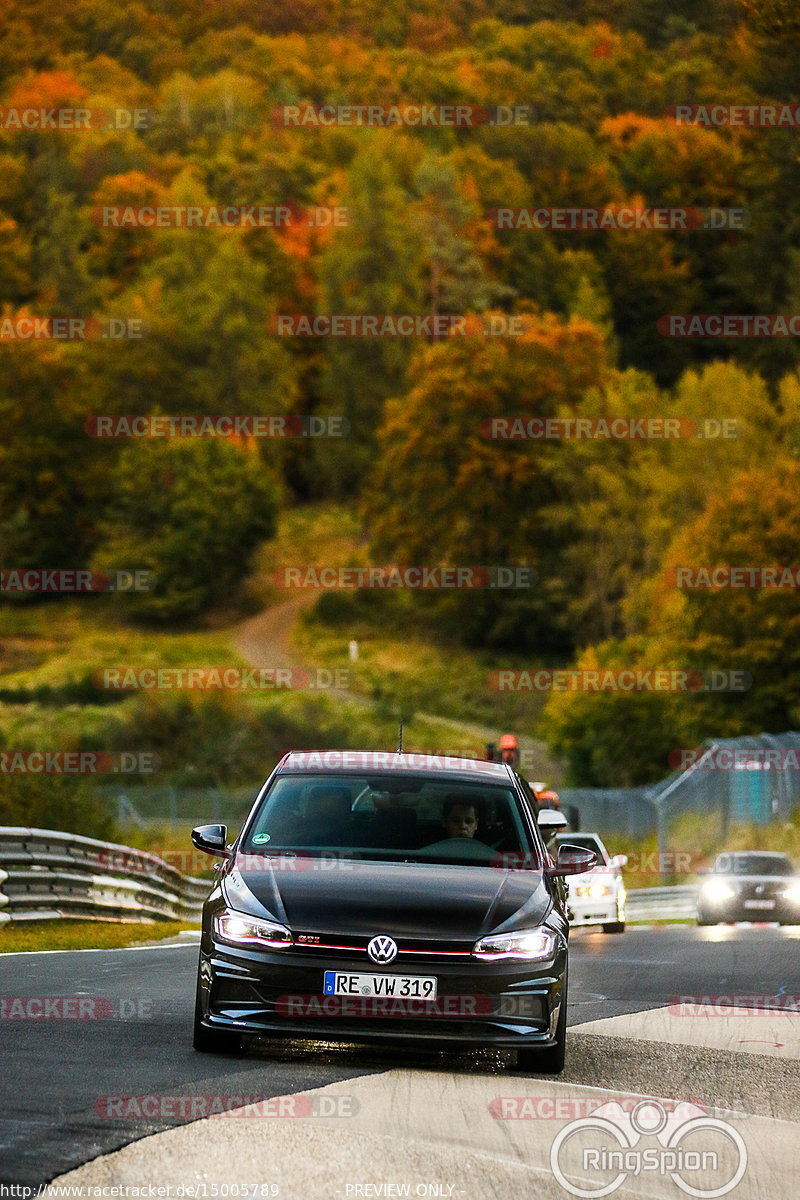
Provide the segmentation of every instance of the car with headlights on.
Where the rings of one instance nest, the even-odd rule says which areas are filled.
[[[591,869],[594,851],[563,844],[554,860],[541,841],[527,787],[510,765],[469,759],[360,751],[312,751],[287,753],[264,784],[238,836],[229,847],[224,825],[205,825],[192,831],[193,845],[223,860],[204,908],[196,994],[194,1045],[198,1051],[237,1052],[244,1036],[401,1043],[455,1048],[494,1047],[516,1050],[521,1068],[556,1073],[564,1067],[569,928],[563,902],[563,876]]]
[[[627,855],[618,855],[612,858],[598,833],[558,833],[554,839],[556,848],[565,843],[595,852],[597,861],[593,869],[587,873],[572,875],[567,882],[569,918],[572,925],[591,925],[600,924],[605,933],[622,933],[625,929],[625,911],[626,891],[620,869],[628,863]]]
[[[720,853],[699,887],[696,918],[699,926],[742,921],[777,922],[783,925],[800,924],[800,876],[790,859],[783,853],[758,851],[731,851]]]

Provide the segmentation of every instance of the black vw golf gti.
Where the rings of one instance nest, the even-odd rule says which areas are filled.
[[[562,844],[553,862],[538,832],[533,795],[525,782],[506,764],[414,754],[343,751],[323,751],[286,754],[264,785],[233,847],[226,846],[226,826],[210,824],[193,830],[193,845],[225,860],[204,907],[193,1042],[197,1051],[237,1051],[243,1034],[348,1041],[416,1041],[461,1048],[487,1046],[517,1049],[519,1066],[548,1073],[562,1070],[565,1050],[568,941],[563,875],[588,871],[596,860],[592,852]]]

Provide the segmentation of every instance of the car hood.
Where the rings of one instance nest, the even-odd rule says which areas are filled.
[[[224,899],[233,908],[262,917],[268,916],[288,926],[293,932],[322,933],[369,937],[384,931],[398,937],[470,941],[498,929],[524,928],[541,923],[553,905],[540,871],[503,871],[487,867],[352,861],[326,865],[323,860],[304,859],[298,869],[281,869],[281,860],[253,864],[252,854],[244,867],[235,862],[223,878]]]

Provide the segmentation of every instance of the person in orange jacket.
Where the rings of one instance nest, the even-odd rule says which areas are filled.
[[[520,753],[516,737],[512,734],[503,734],[500,740],[500,760],[510,766],[514,769],[518,769],[520,761]]]

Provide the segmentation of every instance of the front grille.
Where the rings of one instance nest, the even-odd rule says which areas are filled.
[[[394,938],[399,948],[393,963],[421,960],[449,959],[456,960],[470,958],[473,943],[403,939]],[[299,949],[313,951],[318,950],[325,953],[326,957],[339,958],[363,957],[366,961],[371,962],[367,954],[367,946],[371,938],[358,938],[344,937],[334,934],[313,934],[297,933],[295,937],[295,946]],[[304,940],[313,938],[318,940]]]
[[[753,883],[746,883],[740,887],[739,894],[739,899],[769,899],[779,897],[783,890],[783,885],[777,881],[773,882]]]

